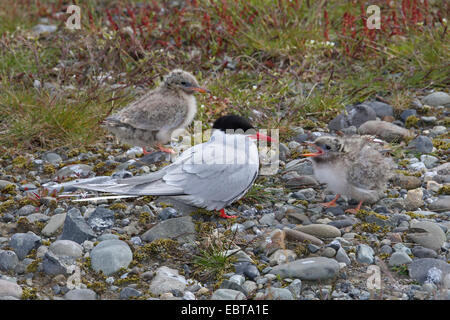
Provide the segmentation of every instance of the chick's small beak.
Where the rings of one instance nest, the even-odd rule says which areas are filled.
[[[316,145],[312,143],[306,143],[310,146],[311,146],[317,150],[318,151],[314,153],[310,153],[302,154],[302,156],[308,157],[312,157],[319,156],[323,154],[324,154],[324,150]]]
[[[254,135],[250,135],[249,137],[257,140],[263,140],[271,142],[276,142],[276,140],[259,132]]]
[[[191,87],[190,89],[194,91],[196,91],[202,93],[212,93],[209,90],[201,87]]]

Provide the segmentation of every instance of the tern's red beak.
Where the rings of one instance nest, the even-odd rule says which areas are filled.
[[[302,156],[308,157],[312,157],[319,156],[323,154],[324,154],[324,153],[323,149],[322,149],[314,144],[312,143],[306,143],[311,146],[317,150],[318,151],[314,153],[310,153],[302,154]]]
[[[196,91],[202,93],[209,93],[211,92],[207,89],[199,87],[190,87],[191,90]]]
[[[265,135],[261,133],[257,132],[255,135],[251,135],[248,137],[258,140],[263,140],[271,142],[276,142],[276,140],[271,138],[271,137]]]

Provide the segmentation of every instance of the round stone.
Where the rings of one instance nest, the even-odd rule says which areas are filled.
[[[430,94],[426,96],[422,99],[423,104],[436,107],[439,106],[445,106],[450,105],[450,95],[447,93],[438,91]]]
[[[436,251],[440,249],[446,240],[445,234],[438,224],[432,222],[426,221],[419,221],[417,222],[412,222],[410,226],[410,230],[408,236],[411,240],[418,244],[422,246]],[[413,232],[417,230],[419,232]]]
[[[340,268],[339,264],[336,260],[328,258],[322,257],[313,257],[311,258],[301,259],[291,262],[273,267],[270,273],[272,274],[279,275],[283,278],[297,278],[303,280],[323,280],[332,278],[338,274]]]
[[[75,289],[68,291],[63,297],[67,300],[96,300],[97,296],[97,295],[93,290],[87,289]]]
[[[14,270],[14,269],[19,262],[19,260],[15,252],[10,250],[0,250],[0,270],[3,271],[7,271]]]
[[[19,216],[27,216],[31,214],[36,212],[36,207],[32,205],[26,205],[22,207],[15,213]]]
[[[127,243],[123,241],[119,240],[105,240],[100,242],[97,246],[93,248],[90,254],[91,258],[91,264],[93,269],[97,272],[102,271],[106,275],[112,274],[122,268],[127,268],[131,262],[133,257],[132,252]]]
[[[357,247],[357,261],[361,263],[372,264],[374,261],[374,253],[373,249],[369,246],[365,244],[359,244]]]
[[[450,272],[450,264],[445,261],[439,259],[425,258],[420,259],[416,259],[410,264],[408,268],[410,277],[415,280],[422,284],[430,280],[437,280],[435,279],[429,279],[432,278],[438,278],[434,275],[438,274],[442,282]]]
[[[77,258],[82,256],[82,253],[83,249],[81,245],[73,241],[69,240],[57,240],[50,245],[49,250],[53,252],[55,255],[60,256],[66,256],[73,257]]]
[[[41,238],[32,232],[26,233],[15,233],[11,238],[9,245],[15,252],[20,260],[24,259],[29,252],[33,249],[37,248],[40,244]]]
[[[335,256],[336,252],[337,251],[333,248],[331,247],[327,247],[323,249],[322,256],[329,258],[331,258]]]
[[[279,288],[271,287],[266,289],[265,294],[266,299],[277,300],[294,300],[293,294],[292,293],[289,289],[285,288]]]
[[[405,206],[407,210],[415,210],[423,206],[424,205],[423,196],[423,192],[422,188],[418,188],[416,189],[408,190],[405,201]]]
[[[169,268],[165,266],[156,269],[156,274],[152,280],[150,284],[149,291],[153,294],[158,296],[171,291],[174,290],[184,291],[187,286],[187,282],[184,276],[179,275],[178,271],[174,269]]]
[[[412,259],[404,252],[403,252],[398,251],[393,253],[389,260],[389,266],[393,267],[394,266],[398,266],[411,263],[412,261]]]
[[[13,282],[5,280],[0,279],[0,297],[5,297],[9,296],[14,297],[20,299],[22,295],[22,289],[20,286]]]
[[[292,250],[286,249],[279,249],[273,253],[270,257],[270,265],[272,266],[281,264],[295,260],[297,256]]]
[[[211,297],[211,300],[242,300],[246,299],[246,296],[241,292],[236,290],[228,289],[219,289],[215,291]]]
[[[296,227],[295,230],[298,230],[305,233],[315,236],[319,238],[331,238],[340,237],[341,233],[339,229],[331,225],[321,224],[308,224],[310,225],[300,226]]]

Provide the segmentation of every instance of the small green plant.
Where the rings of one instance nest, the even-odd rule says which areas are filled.
[[[407,276],[409,275],[408,267],[405,263],[404,265],[396,266],[392,267],[392,270],[396,272],[400,275]]]
[[[237,228],[228,239],[216,233],[214,233],[203,241],[203,246],[199,250],[199,254],[194,257],[194,264],[204,276],[202,277],[220,279],[223,274],[228,271],[231,270],[232,264],[235,260],[234,254],[238,251],[231,253],[229,252],[233,247],[236,236]]]

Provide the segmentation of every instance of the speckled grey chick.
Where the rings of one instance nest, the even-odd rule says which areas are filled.
[[[327,184],[327,189],[337,194],[335,199],[322,205],[329,207],[336,206],[336,201],[342,194],[359,201],[358,206],[354,209],[349,209],[345,212],[355,213],[360,209],[363,202],[373,203],[379,200],[386,188],[388,180],[391,177],[394,164],[391,158],[387,157],[381,153],[381,145],[377,143],[369,136],[361,136],[356,135],[352,136],[334,137],[336,136],[325,136],[317,138],[312,145],[318,152],[302,155],[311,157],[315,175],[318,181]]]
[[[165,76],[162,82],[156,89],[152,90],[116,113],[106,118],[104,124],[108,130],[116,136],[121,142],[137,146],[143,147],[145,152],[145,146],[157,146],[161,151],[170,152],[172,151],[161,146],[170,141],[171,137],[181,133],[193,120],[197,111],[197,104],[194,95],[195,92],[205,93],[210,91],[200,87],[195,77],[191,74],[185,71],[179,69],[175,69]]]

